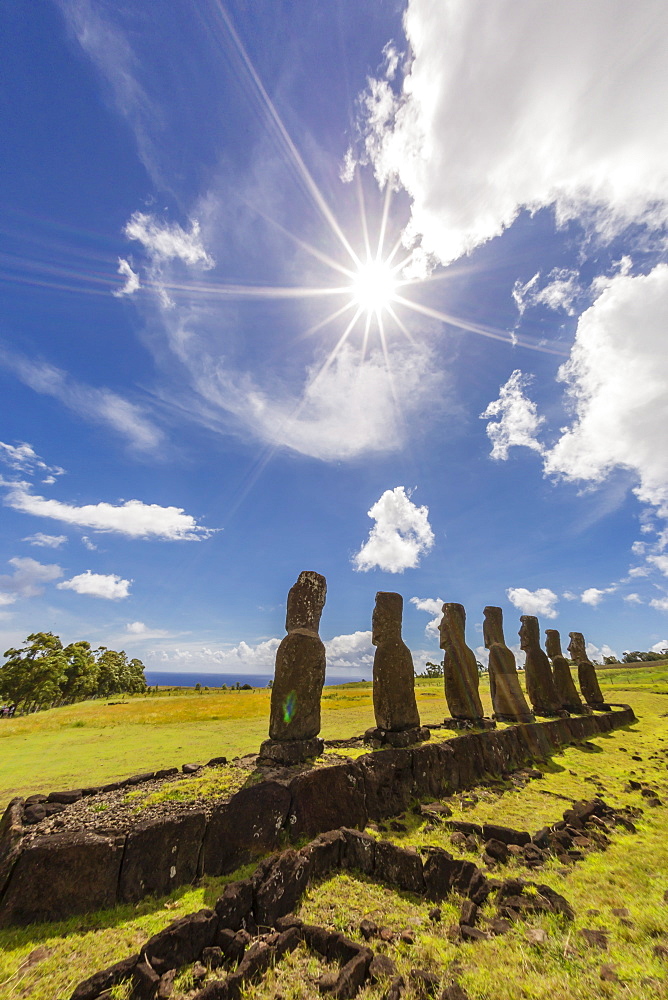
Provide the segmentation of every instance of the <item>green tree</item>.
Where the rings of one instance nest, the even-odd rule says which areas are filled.
[[[442,663],[434,663],[430,661],[426,661],[424,672],[416,676],[428,678],[435,678],[442,677],[444,673],[444,668]]]
[[[60,638],[51,632],[42,632],[28,635],[25,646],[18,649],[12,648],[5,652],[6,661],[0,669],[0,687],[3,697],[25,710],[49,706],[60,700],[67,677],[67,659]]]
[[[89,642],[81,640],[70,644],[65,648],[64,653],[67,660],[66,671],[66,678],[62,691],[62,698],[67,702],[79,701],[91,697],[97,692],[99,668]]]

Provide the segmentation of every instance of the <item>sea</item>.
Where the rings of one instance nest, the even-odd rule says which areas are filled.
[[[244,684],[249,684],[253,687],[266,687],[273,678],[273,673],[260,674],[185,672],[170,672],[145,670],[146,683],[150,686],[161,686],[194,688],[198,682],[202,687],[215,688],[221,688],[224,684],[229,688],[237,683]],[[338,684],[355,682],[370,679],[360,675],[326,676],[325,684]]]

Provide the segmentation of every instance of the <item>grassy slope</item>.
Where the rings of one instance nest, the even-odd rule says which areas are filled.
[[[223,755],[234,756],[256,751],[267,734],[270,690],[266,689],[240,692],[183,693],[130,699],[115,705],[93,701],[12,720],[0,719],[0,805],[15,795],[108,782],[140,772]],[[363,731],[374,723],[370,683],[325,688],[322,704],[323,718],[322,735],[326,738],[344,738]],[[613,687],[633,691],[654,690],[668,693],[668,663],[643,667],[610,668],[601,672],[600,679],[604,693]],[[447,713],[441,680],[419,680],[417,687],[418,703],[423,722],[436,723]],[[488,683],[484,678],[480,687],[487,712],[491,711]]]
[[[661,900],[668,883],[667,805],[646,811],[637,836],[617,833],[607,853],[593,853],[567,876],[559,875],[556,862],[528,878],[550,883],[574,904],[578,916],[573,928],[551,919],[536,922],[550,933],[549,945],[538,948],[527,943],[523,924],[508,935],[481,945],[456,948],[444,938],[444,927],[455,919],[455,902],[443,906],[443,926],[429,924],[425,901],[341,875],[311,890],[302,907],[306,917],[353,931],[363,916],[370,915],[393,928],[414,927],[419,933],[414,947],[386,947],[403,972],[421,964],[443,970],[455,959],[461,964],[462,982],[475,1000],[506,1000],[507,996],[557,1000],[569,998],[661,996],[665,964],[651,954],[654,943],[666,940],[668,908]],[[639,794],[623,795],[622,786],[633,771],[644,780],[658,782],[664,802],[668,803],[666,760],[648,760],[650,754],[668,747],[668,698],[666,666],[621,671],[624,687],[615,685],[614,671],[606,671],[601,680],[609,699],[633,703],[640,724],[595,740],[596,751],[571,748],[554,758],[543,779],[520,791],[479,790],[475,808],[466,810],[465,817],[494,820],[532,830],[558,818],[566,803],[544,792],[573,797],[590,796],[602,782],[608,801],[642,804]],[[86,975],[127,955],[171,919],[213,902],[225,878],[176,890],[170,897],[112,909],[61,923],[0,931],[0,1000],[21,997],[42,1000],[64,997]],[[298,953],[281,965],[252,996],[262,1000],[280,993],[285,1000],[319,997],[311,977],[323,970],[311,957]],[[327,735],[348,735],[368,724],[370,690],[357,687],[330,691],[325,703]],[[167,706],[171,712],[199,714],[197,721],[181,723],[181,758],[211,755],[219,750],[209,744],[199,755],[191,753],[190,734],[198,734],[204,749],[203,728],[220,725],[208,715],[219,695],[171,699]],[[113,732],[117,753],[124,731],[137,731],[135,747],[147,747],[140,733],[162,733],[163,704],[148,699],[106,710],[141,711],[142,723],[133,725],[129,713]],[[268,696],[262,692],[227,695],[239,712],[230,723],[242,729]],[[592,952],[580,945],[579,927],[610,927],[612,949],[607,953]],[[405,834],[383,834],[406,846],[449,842],[438,830],[426,834],[414,818]],[[439,682],[420,683],[420,698],[426,722],[444,712]],[[63,734],[54,712],[11,724],[34,725],[42,741]],[[65,734],[76,742],[86,727],[71,727],[81,713],[96,712],[98,729],[104,706],[86,705],[71,709]],[[75,753],[71,751],[69,786],[100,779],[99,772],[75,768]],[[599,980],[601,962],[613,963],[625,986]],[[610,912],[614,906],[628,906],[635,926],[627,929]],[[34,967],[23,964],[32,950],[44,945],[51,953]],[[379,987],[368,987],[359,999],[378,1000],[384,991]],[[143,749],[130,770],[151,767]],[[160,708],[150,730],[144,713]],[[265,733],[266,715],[255,723],[260,738]],[[644,758],[640,763],[629,758],[636,751]],[[165,731],[176,725],[173,715]],[[25,728],[18,740],[27,739]]]

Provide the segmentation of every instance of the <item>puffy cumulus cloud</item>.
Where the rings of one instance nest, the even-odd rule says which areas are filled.
[[[147,213],[134,212],[124,229],[124,233],[128,238],[139,242],[154,262],[162,263],[174,260],[179,260],[190,266],[198,265],[206,270],[215,266],[215,261],[207,252],[202,242],[199,222],[192,219],[189,231],[185,230],[177,223],[164,222]]]
[[[428,520],[429,509],[425,506],[418,507],[411,500],[404,487],[398,487],[385,491],[368,512],[368,516],[376,522],[370,531],[368,539],[352,559],[356,571],[366,571],[376,568],[393,573],[402,573],[405,569],[417,567],[421,556],[430,551],[434,543],[434,536]]]
[[[563,268],[555,268],[548,275],[547,282],[543,287],[539,287],[540,272],[536,273],[529,281],[523,284],[518,280],[514,286],[512,294],[521,316],[528,308],[542,304],[556,311],[562,309],[569,315],[574,315],[575,311],[573,304],[582,292],[578,279],[580,274],[574,270]]]
[[[442,608],[443,602],[441,598],[425,598],[411,597],[410,602],[420,611],[424,611],[433,616],[425,628],[425,634],[431,637],[436,637],[439,633],[439,626],[442,615]]]
[[[558,601],[558,596],[551,590],[547,588],[540,588],[534,591],[523,588],[507,588],[506,594],[511,603],[525,614],[543,616],[549,618],[556,618],[558,613],[554,606]]]
[[[543,446],[538,440],[536,436],[544,421],[543,417],[538,415],[536,404],[527,397],[524,391],[533,377],[525,375],[519,370],[515,370],[505,384],[500,387],[500,394],[498,399],[490,403],[480,417],[489,421],[486,431],[492,443],[491,457],[498,460],[507,460],[510,446],[523,446],[539,452],[543,452]]]
[[[185,513],[182,508],[160,506],[156,504],[146,504],[138,500],[131,500],[115,505],[106,502],[77,506],[53,499],[49,499],[30,493],[27,483],[5,483],[8,488],[5,504],[15,509],[35,516],[49,518],[101,532],[113,532],[133,538],[153,538],[165,540],[200,540],[208,538],[215,529],[208,529],[198,525],[194,517]]]
[[[20,597],[26,598],[41,595],[44,589],[44,584],[59,578],[64,574],[62,568],[55,564],[43,564],[29,557],[15,557],[8,560],[9,564],[14,568],[14,573],[0,575],[0,605],[11,605]]]
[[[644,602],[638,593],[633,592],[623,596],[623,600],[631,604],[640,604],[644,603]]]
[[[650,647],[650,651],[660,653],[668,652],[668,639],[665,639],[658,642]]]
[[[587,604],[593,607],[598,606],[607,594],[612,593],[616,591],[616,586],[611,586],[611,587],[600,589],[592,587],[587,589],[579,596],[582,603]]]
[[[590,660],[602,663],[604,658],[609,657],[619,660],[618,653],[608,645],[604,643],[600,648],[591,642],[587,642],[586,647],[586,652]]]
[[[663,439],[668,420],[668,339],[666,335],[666,316],[668,312],[668,264],[659,264],[649,274],[633,276],[619,274],[609,280],[592,306],[581,315],[569,360],[560,369],[559,378],[566,383],[575,419],[545,458],[545,471],[573,480],[600,482],[615,466],[633,470],[640,481],[636,492],[641,501],[657,506],[660,512],[668,515],[668,453]]]
[[[145,640],[161,638],[169,636],[169,631],[165,630],[148,627],[144,622],[136,621],[131,623],[127,623],[125,627],[126,634],[136,638],[140,638]]]
[[[649,555],[647,561],[658,569],[664,575],[668,576],[668,554],[662,554]]]
[[[203,644],[198,644],[189,648],[173,647],[168,648],[160,647],[148,650],[145,656],[157,664],[173,664],[179,666],[220,669],[224,673],[239,671],[240,673],[273,672],[275,657],[280,640],[276,638],[270,638],[254,645],[242,641],[237,645],[221,648],[217,648]]]
[[[654,598],[649,601],[649,605],[654,609],[664,611],[668,611],[668,597],[664,597],[660,598]]]
[[[339,635],[325,642],[328,668],[339,669],[358,667],[365,667],[373,664],[375,650],[371,641],[371,631],[358,631],[351,634]]]
[[[130,586],[132,581],[124,579],[115,574],[98,574],[88,570],[58,584],[57,588],[63,590],[71,590],[79,594],[113,600],[118,600],[128,597]]]
[[[55,477],[64,474],[65,470],[57,466],[49,466],[43,461],[30,444],[26,443],[20,443],[14,446],[0,441],[0,460],[14,470],[31,475],[38,473],[47,474],[48,478],[43,482],[55,482]]]
[[[52,548],[58,548],[67,542],[67,535],[51,535],[39,532],[32,535],[24,537],[22,540],[34,546]]]
[[[362,361],[357,351],[345,345],[331,362],[314,366],[308,371],[301,391],[293,393],[274,384],[270,392],[249,374],[226,372],[212,357],[204,361],[194,355],[183,356],[193,375],[196,391],[209,407],[214,406],[214,426],[221,426],[216,414],[223,419],[232,417],[235,426],[266,443],[325,461],[347,460],[363,454],[394,451],[405,444],[407,424],[438,396],[442,380],[429,348],[417,344],[409,350],[395,347],[389,351],[389,367],[381,351],[373,351]]]
[[[113,297],[130,296],[140,288],[140,282],[139,275],[133,271],[131,266],[128,261],[123,258],[119,258],[118,263],[118,273],[126,279],[122,287],[112,292]]]
[[[554,205],[559,222],[586,213],[607,236],[634,220],[650,219],[653,224],[667,217],[668,131],[660,95],[668,90],[668,31],[663,0],[648,0],[638,7],[621,0],[564,0],[556,5],[477,0],[409,0],[403,24],[412,55],[399,97],[387,79],[371,81],[366,98],[366,151],[381,181],[396,178],[412,198],[411,221],[406,235],[446,264],[502,232],[524,208],[532,210]]]
[[[37,393],[53,397],[76,414],[91,422],[104,425],[124,437],[132,448],[140,452],[154,451],[164,444],[164,434],[153,422],[142,407],[125,399],[110,389],[89,386],[74,379],[65,371],[45,362],[40,362],[0,349],[0,362],[8,368],[25,384]],[[53,475],[60,475],[64,470],[43,465],[38,467],[49,471]],[[44,482],[53,482],[52,478]]]

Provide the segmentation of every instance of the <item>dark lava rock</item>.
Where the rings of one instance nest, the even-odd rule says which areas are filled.
[[[403,978],[400,976],[396,976],[391,982],[388,989],[384,995],[383,1000],[399,1000],[403,992],[405,984]]]
[[[369,968],[372,958],[372,954],[369,950],[365,950],[345,964],[340,973],[333,994],[336,1000],[352,1000],[364,983],[368,975]]]
[[[309,879],[326,874],[333,869],[340,867],[342,858],[346,850],[346,840],[341,830],[333,830],[318,836],[302,849],[300,853],[307,859],[309,870]]]
[[[381,841],[376,843],[376,854],[375,865],[377,874],[381,875],[383,880],[395,885],[404,890],[420,894],[425,894],[425,882],[422,863],[419,856],[415,852],[402,849],[388,842]]]
[[[218,926],[218,920],[214,911],[207,909],[202,909],[196,913],[180,918],[149,939],[142,950],[142,956],[146,957],[151,966],[160,974],[193,962],[198,959],[204,948],[213,944]]]
[[[509,854],[507,845],[499,840],[491,839],[485,843],[485,853],[495,861],[504,863],[508,860]]]
[[[81,789],[67,791],[53,792],[48,795],[47,801],[49,802],[67,805],[78,801],[83,797],[83,793]]]
[[[180,816],[168,816],[146,821],[135,826],[128,835],[122,866],[119,888],[120,901],[136,902],[148,894],[167,895],[173,887],[193,882],[196,877],[200,850],[206,825],[206,815],[203,811],[187,812]]]
[[[345,850],[342,856],[342,867],[355,869],[365,874],[372,874],[375,869],[376,841],[370,835],[344,827],[341,831],[345,838]]]
[[[366,807],[363,775],[356,763],[349,763],[313,770],[297,775],[291,782],[289,788],[292,799],[288,827],[291,839],[296,840],[304,836],[313,837],[325,830],[331,830],[342,827],[363,828],[368,820]]]
[[[226,928],[236,931],[243,927],[246,919],[252,910],[253,902],[253,889],[250,879],[230,883],[225,887],[222,894],[216,902],[215,909],[221,929]]]
[[[388,978],[396,976],[396,964],[386,955],[379,954],[374,956],[369,967],[369,973],[372,983],[376,983],[381,979],[386,977]]]
[[[204,948],[201,955],[202,962],[211,969],[218,969],[223,963],[223,953],[221,948],[217,946],[210,946]]]
[[[273,927],[277,918],[292,912],[306,887],[309,874],[308,860],[298,852],[290,849],[261,863],[253,877],[254,889],[254,915],[258,926]]]
[[[266,781],[241,789],[227,802],[215,807],[207,826],[202,852],[202,868],[205,875],[217,876],[232,871],[240,865],[249,862],[254,857],[275,849],[278,845],[279,831],[283,828],[290,805],[290,793],[286,787],[278,782]]]
[[[440,984],[440,979],[437,975],[422,969],[417,968],[411,970],[409,974],[409,981],[413,989],[418,1000],[426,1000],[426,998],[435,996]]]
[[[23,817],[24,823],[32,825],[37,823],[44,819],[47,815],[45,805],[42,803],[38,802],[31,805],[26,806],[24,810]]]
[[[474,926],[477,920],[479,910],[478,906],[469,899],[465,899],[461,905],[459,921],[460,926],[466,925],[469,926]]]
[[[608,946],[608,933],[606,930],[598,929],[581,929],[580,933],[590,947],[596,947],[603,950],[607,950]]]
[[[365,918],[360,922],[359,929],[365,940],[369,940],[377,934],[378,930],[377,924],[373,921]]]
[[[203,765],[196,763],[187,763],[183,764],[181,769],[184,774],[193,774],[197,772],[202,769]]]
[[[490,940],[492,936],[489,932],[483,931],[478,928],[465,925],[461,925],[460,928],[462,939],[468,941],[475,941]]]
[[[70,1000],[96,1000],[102,994],[129,977],[132,973],[139,960],[139,955],[135,954],[107,968],[96,973],[78,985],[72,994]]]

